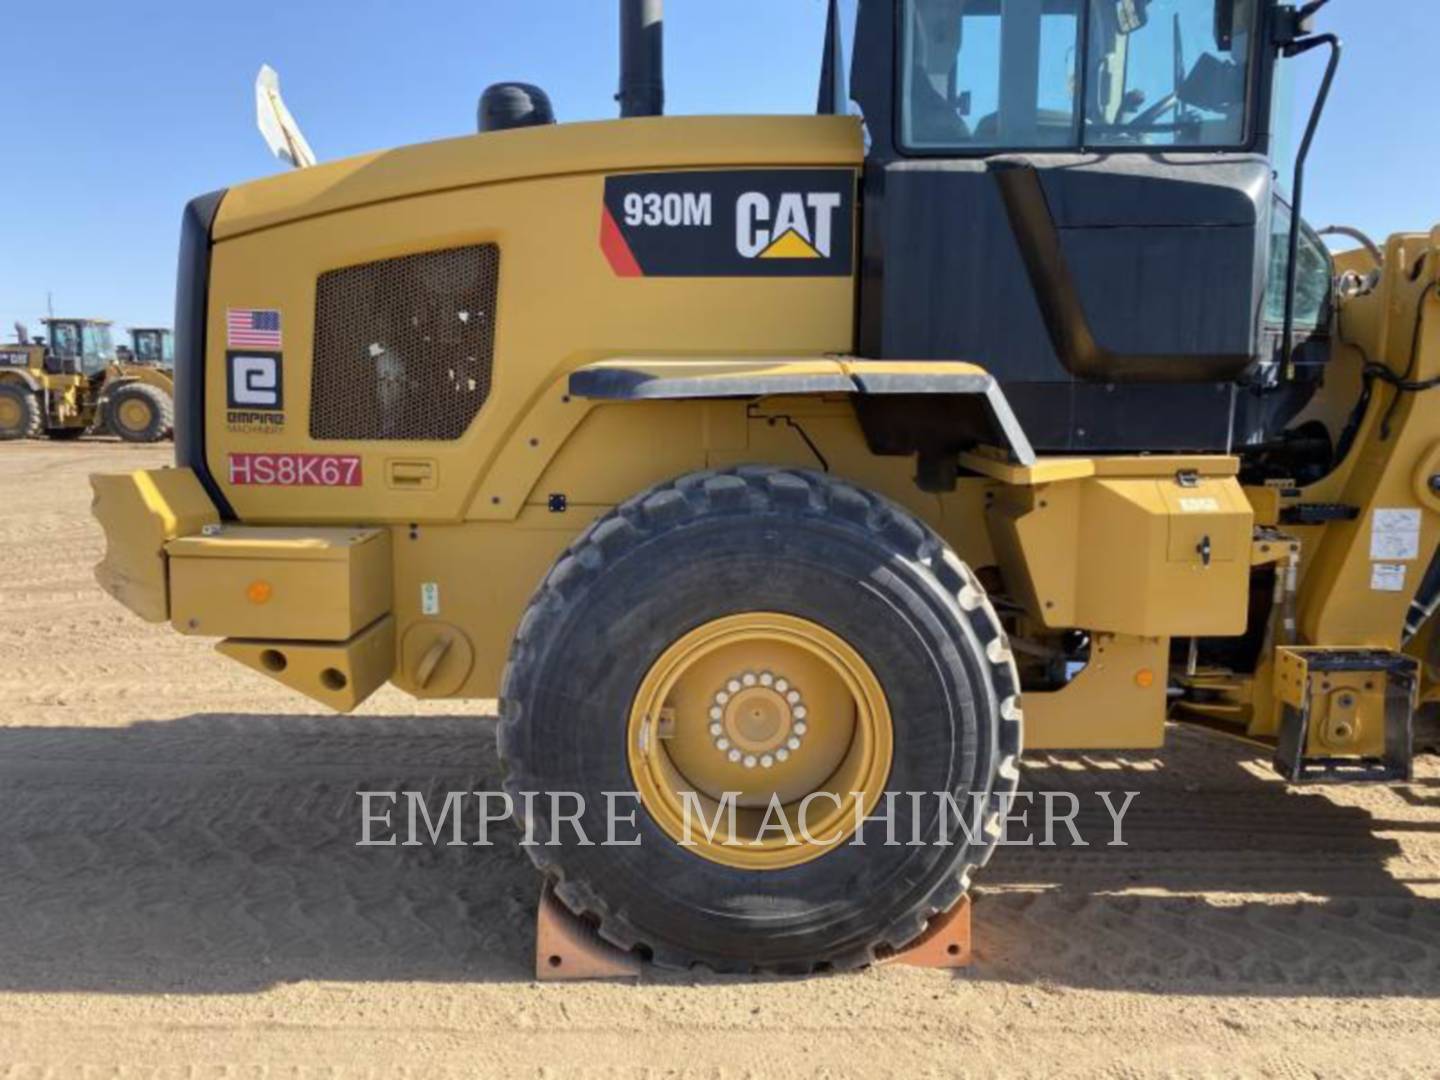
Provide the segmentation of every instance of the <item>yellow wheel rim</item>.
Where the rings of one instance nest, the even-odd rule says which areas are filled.
[[[0,396],[0,429],[12,430],[20,427],[23,417],[21,404],[9,396]]]
[[[143,401],[132,399],[122,403],[118,411],[120,422],[128,431],[142,431],[150,425],[152,415],[150,407]]]
[[[771,870],[794,866],[822,856],[850,839],[883,794],[893,760],[893,726],[888,704],[878,680],[860,654],[838,635],[808,620],[778,613],[747,613],[714,620],[684,635],[667,649],[647,673],[634,699],[628,723],[628,762],[642,804],[667,836],[705,858],[732,867]]]

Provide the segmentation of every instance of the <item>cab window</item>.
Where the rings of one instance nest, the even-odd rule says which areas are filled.
[[[88,375],[96,374],[105,368],[115,357],[111,329],[107,326],[90,324],[83,327],[82,333],[83,353],[81,359],[82,371]]]
[[[902,11],[901,140],[906,148],[919,151],[977,152],[1053,148],[1187,146],[1211,148],[1241,145],[1246,138],[1251,62],[1255,45],[1256,0],[904,0]]]
[[[1079,51],[1081,0],[905,0],[905,84],[902,90],[902,126],[906,144],[919,149],[974,148],[1012,148],[1073,145],[1076,141],[1075,62]]]
[[[1303,330],[1315,330],[1327,325],[1330,313],[1331,288],[1334,276],[1333,260],[1322,239],[1302,219],[1297,262],[1295,316],[1296,326]],[[1276,199],[1272,219],[1269,275],[1265,303],[1265,323],[1274,329],[1283,326],[1286,294],[1289,237],[1293,216],[1288,205]]]
[[[80,334],[76,325],[69,323],[53,323],[49,328],[51,337],[50,346],[52,354],[63,359],[78,359],[81,354]]]
[[[1091,7],[1092,90],[1086,112],[1085,141],[1088,146],[1177,146],[1216,147],[1237,146],[1244,141],[1254,9],[1252,0],[1122,0],[1118,3],[1098,0]]]

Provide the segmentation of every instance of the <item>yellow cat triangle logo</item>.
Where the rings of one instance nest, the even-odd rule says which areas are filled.
[[[758,256],[763,259],[822,259],[820,253],[793,228],[786,231]]]

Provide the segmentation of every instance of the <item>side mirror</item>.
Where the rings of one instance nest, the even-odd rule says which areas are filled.
[[[1273,37],[1273,45],[1283,50],[1295,44],[1314,31],[1314,17],[1330,0],[1312,0],[1300,7],[1281,6],[1276,10]]]
[[[1115,0],[1115,16],[1117,32],[1122,36],[1126,36],[1148,25],[1148,8],[1150,0]]]

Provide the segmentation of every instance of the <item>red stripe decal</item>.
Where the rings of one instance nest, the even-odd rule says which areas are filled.
[[[608,207],[603,207],[600,242],[602,250],[617,275],[623,277],[643,277],[644,272]]]

